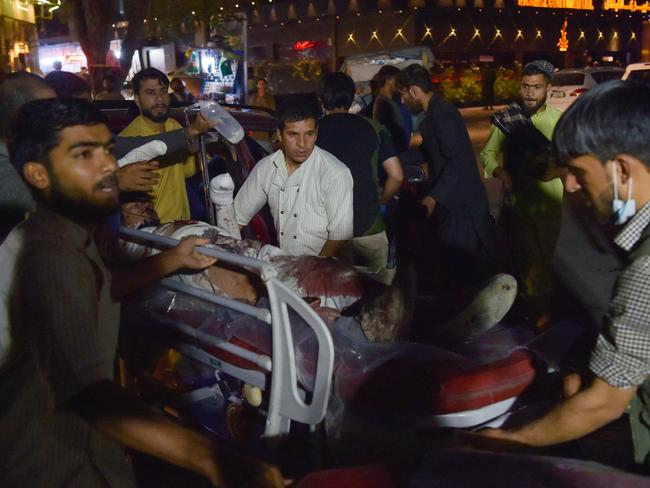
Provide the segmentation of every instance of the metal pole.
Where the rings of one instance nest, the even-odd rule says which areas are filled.
[[[228,263],[260,271],[264,270],[266,263],[260,260],[227,252],[217,249],[202,246],[195,248],[200,252],[208,256],[215,257],[220,260]],[[119,233],[121,237],[124,237],[131,241],[157,244],[151,247],[169,248],[177,246],[181,241],[173,238],[154,234],[134,229],[124,227],[120,227]]]
[[[204,134],[199,136],[200,159],[199,163],[201,172],[204,192],[204,200],[206,207],[208,222],[212,225],[216,225],[216,217],[213,205],[210,196],[209,188],[210,180],[208,170],[208,165],[206,147]]]
[[[192,286],[186,285],[176,280],[169,278],[165,278],[159,282],[164,287],[190,295],[231,309],[256,318],[271,325],[271,314],[269,310],[262,308],[258,308],[248,304],[232,299],[210,293]]]

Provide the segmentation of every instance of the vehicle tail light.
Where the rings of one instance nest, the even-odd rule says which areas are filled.
[[[570,93],[569,96],[572,96],[577,97],[589,90],[586,88],[578,88]]]

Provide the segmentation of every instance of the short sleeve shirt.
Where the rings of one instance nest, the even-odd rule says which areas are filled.
[[[594,374],[612,386],[619,388],[629,388],[641,385],[650,375],[650,255],[642,255],[635,257],[623,271],[616,282],[609,310],[605,320],[605,328],[598,337],[596,347],[590,361],[590,368]],[[615,243],[625,251],[633,252],[641,239],[645,229],[650,223],[650,204],[646,204],[626,225],[615,239]]]
[[[254,168],[235,198],[234,203],[236,218],[240,225],[246,225],[267,202],[275,223],[279,247],[290,255],[319,255],[327,240],[347,240],[353,238],[353,180],[349,169],[333,155],[316,146],[310,156],[292,174],[288,175],[283,152],[280,150],[260,160]]]
[[[317,145],[331,153],[349,167],[354,183],[353,201],[354,213],[354,237],[364,236],[377,220],[379,214],[378,183],[378,166],[386,160],[397,155],[391,136],[385,128],[377,123],[358,115],[343,113],[325,115],[319,122]],[[383,226],[376,231],[384,230]]]

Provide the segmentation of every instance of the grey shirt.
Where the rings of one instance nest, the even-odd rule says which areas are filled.
[[[22,178],[18,173],[10,161],[7,144],[0,142],[0,211],[4,216],[6,213],[15,214],[25,214],[33,209],[34,203],[32,196],[25,184]]]

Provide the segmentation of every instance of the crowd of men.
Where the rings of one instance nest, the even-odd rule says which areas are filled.
[[[194,249],[206,241],[190,237],[175,248],[126,266],[106,260],[94,239],[98,227],[119,208],[121,193],[140,194],[150,201],[161,223],[192,218],[184,180],[198,170],[190,142],[212,125],[200,115],[185,129],[168,115],[173,96],[186,97],[184,86],[172,86],[164,73],[148,67],[131,80],[139,115],[118,136],[111,134],[102,115],[84,93],[60,93],[62,85],[24,72],[7,75],[0,86],[0,204],[2,212],[0,339],[0,438],[5,441],[0,463],[6,486],[135,486],[135,480],[121,448],[129,447],[202,474],[216,486],[284,486],[278,469],[234,452],[149,410],[114,381],[120,297],[178,270],[201,270],[216,263]],[[584,94],[563,116],[545,104],[554,67],[545,61],[534,61],[523,68],[520,100],[493,114],[490,136],[480,156],[486,175],[503,181],[507,238],[511,267],[532,310],[543,315],[555,298],[550,271],[561,228],[564,192],[583,192],[601,218],[623,226],[613,240],[626,257],[621,273],[610,272],[613,294],[589,364],[591,378],[566,377],[564,401],[543,417],[517,430],[486,429],[479,435],[539,446],[575,440],[630,410],[637,464],[650,464],[649,394],[645,384],[650,372],[650,303],[645,286],[650,279],[650,145],[650,88],[630,82],[610,82]],[[279,106],[277,136],[281,149],[258,161],[233,201],[237,223],[243,228],[267,204],[271,210],[279,249],[288,254],[339,257],[384,283],[391,284],[396,269],[389,262],[389,224],[382,209],[401,190],[410,150],[426,163],[430,183],[425,194],[406,209],[421,228],[419,250],[428,257],[445,290],[460,290],[479,285],[504,267],[486,193],[466,126],[457,108],[435,96],[429,70],[416,64],[403,69],[383,69],[375,83],[379,95],[369,117],[349,113],[355,97],[355,83],[344,73],[331,73],[322,78],[318,104],[313,97],[292,97]],[[151,140],[164,140],[168,150],[162,158],[117,167],[116,158]],[[404,121],[409,112],[424,114],[416,129]],[[115,91],[109,79],[103,91]]]

